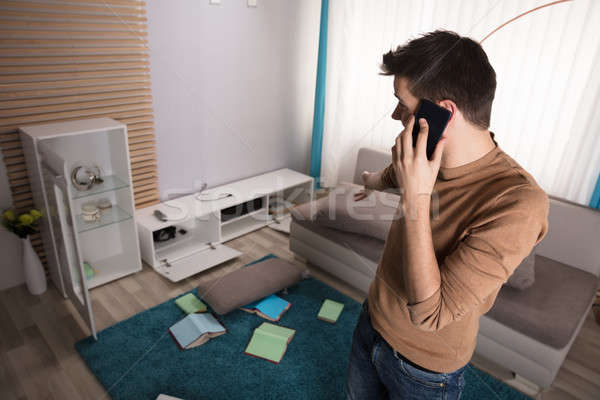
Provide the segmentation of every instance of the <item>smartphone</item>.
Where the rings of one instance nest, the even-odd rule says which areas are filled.
[[[427,158],[431,159],[436,146],[441,138],[452,113],[448,110],[426,99],[422,99],[415,115],[415,120],[412,133],[413,139],[413,147],[416,147],[417,139],[420,128],[419,121],[420,118],[425,118],[429,125],[429,129],[426,150]]]

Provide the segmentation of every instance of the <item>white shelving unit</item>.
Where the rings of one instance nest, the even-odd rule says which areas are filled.
[[[35,206],[42,210],[43,216],[40,227],[51,279],[63,296],[68,297],[88,324],[92,335],[96,338],[96,334],[89,294],[90,289],[141,270],[141,263],[133,195],[126,125],[109,118],[91,119],[24,127],[20,129]],[[70,178],[73,167],[82,164],[99,166],[103,172],[103,182],[94,184],[89,190],[80,191],[72,183]],[[96,203],[101,199],[108,199],[113,206],[101,211],[99,220],[86,222],[81,215],[82,204]],[[88,262],[95,271],[94,276],[88,279],[85,274],[84,262]]]
[[[275,198],[283,200],[290,205],[303,203],[313,199],[314,178],[289,169],[281,169],[275,171],[206,190],[201,194],[208,195],[231,194],[231,196],[216,200],[199,200],[196,195],[190,195],[136,211],[142,259],[167,279],[175,282],[239,256],[240,252],[223,244],[228,241],[275,222],[274,218],[269,212],[270,201]],[[154,232],[174,226],[176,232],[175,237],[163,242],[154,242]],[[154,210],[159,210],[174,220],[163,222],[154,216]]]

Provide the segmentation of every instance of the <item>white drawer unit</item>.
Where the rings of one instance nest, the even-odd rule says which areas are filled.
[[[313,200],[314,181],[311,177],[286,168],[206,190],[198,194],[189,195],[136,211],[139,236],[142,259],[164,277],[175,282],[237,257],[243,253],[222,244],[242,235],[276,222],[277,214],[270,213],[269,206],[277,202],[281,210],[281,204],[291,206]],[[170,219],[161,222],[154,214],[158,209]]]

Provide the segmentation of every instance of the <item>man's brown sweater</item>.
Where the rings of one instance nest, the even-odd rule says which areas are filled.
[[[438,372],[452,372],[468,363],[474,351],[479,324],[479,317],[490,310],[501,287],[520,263],[546,234],[549,203],[547,195],[537,184],[532,176],[498,147],[495,141],[496,147],[479,159],[455,168],[441,168],[434,187],[431,204],[431,227],[433,244],[441,276],[441,287],[430,297],[418,303],[407,304],[402,273],[403,223],[401,218],[392,222],[375,277],[370,286],[368,298],[372,325],[391,346],[406,358],[426,369]],[[394,171],[391,164],[383,171],[382,182],[385,187],[397,187]]]

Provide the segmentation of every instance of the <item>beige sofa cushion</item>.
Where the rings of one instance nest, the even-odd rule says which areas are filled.
[[[365,199],[358,201],[354,201],[354,195],[364,187],[354,184],[344,183],[331,190],[329,194],[317,200],[294,207],[291,211],[292,217],[298,221],[309,221],[325,227],[372,237],[380,240],[385,241],[392,221],[397,217],[396,211],[401,197],[393,193],[374,191]]]
[[[494,305],[488,312],[487,316],[521,333],[547,345],[560,349],[566,346],[574,333],[581,318],[585,318],[587,309],[593,300],[598,286],[599,281],[597,277],[589,273],[542,256],[538,254],[535,261],[536,265],[536,278],[534,284],[526,290],[520,290],[504,285],[501,289]]]
[[[322,226],[314,222],[295,220],[297,224],[320,236],[324,239],[332,241],[339,245],[356,253],[374,262],[378,263],[383,252],[385,242],[379,239],[354,233],[343,231]],[[374,271],[367,271],[368,275],[374,277]],[[362,263],[357,263],[357,267],[363,267]]]
[[[534,284],[535,278],[535,265],[536,253],[535,248],[532,251],[520,264],[511,275],[505,284],[506,285],[516,289],[523,290],[528,288]]]

